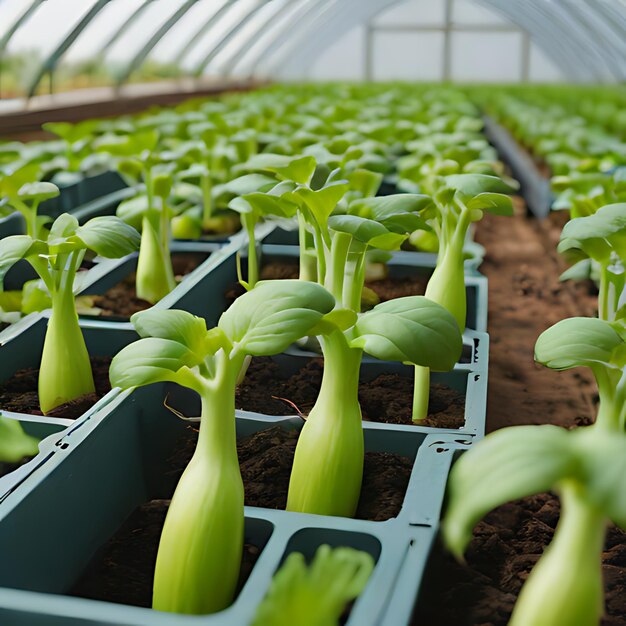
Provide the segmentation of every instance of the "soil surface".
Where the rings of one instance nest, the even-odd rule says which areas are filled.
[[[114,318],[127,321],[133,314],[151,307],[151,303],[137,297],[135,286],[136,274],[133,272],[117,284],[104,293],[93,297],[93,306],[101,310],[99,317]],[[208,258],[208,254],[202,253],[173,253],[172,262],[176,280],[179,282]]]
[[[131,515],[115,535],[94,558],[81,578],[69,593],[71,595],[98,600],[149,608],[152,604],[152,592],[154,572],[160,537],[170,500],[151,500],[135,509]],[[260,554],[261,547],[245,543],[243,553],[237,593],[241,590]]]
[[[424,295],[428,279],[428,275],[418,275],[405,277],[388,277],[365,282],[365,286],[375,292],[381,302],[401,297],[419,295]],[[264,280],[283,279],[297,279],[299,275],[299,268],[297,259],[286,259],[279,261],[272,261],[262,266],[260,273],[260,279]],[[239,283],[235,283],[225,293],[227,305],[231,304],[238,297],[243,294],[245,290]],[[364,305],[364,310],[368,308]]]
[[[39,407],[38,386],[39,368],[29,368],[17,371],[9,380],[0,385],[0,410],[36,415],[43,415]],[[86,395],[74,401],[60,406],[47,414],[51,417],[60,417],[68,419],[76,419],[89,409],[111,389],[108,373],[111,357],[91,357],[90,360],[96,389],[95,393]]]
[[[69,594],[76,596],[144,607],[151,607],[153,576],[159,541],[171,494],[163,494],[164,498],[154,499],[136,508],[120,529],[97,554]],[[295,430],[287,431],[279,427],[273,427],[238,441],[238,452],[245,492],[245,505],[284,509],[286,505],[288,485],[298,434]],[[388,453],[370,452],[365,455],[364,478],[356,518],[382,521],[397,515],[401,508],[413,464],[410,458]],[[197,431],[190,427],[179,441],[174,455],[170,460],[170,475],[177,480],[191,458],[197,441]],[[262,546],[245,544],[238,590],[242,588],[262,550]]]
[[[0,478],[14,471],[20,467],[25,464],[34,457],[32,456],[28,456],[17,462],[13,463],[7,462],[0,462]]]
[[[239,461],[244,485],[246,505],[276,509],[285,509],[289,480],[299,432],[295,430],[286,430],[278,425],[264,430],[239,440],[237,445]],[[364,474],[360,501],[356,515],[358,519],[381,521],[395,517],[400,511],[409,480],[413,462],[410,458],[399,455],[379,452],[366,452]],[[195,449],[198,431],[190,427],[177,443],[176,450],[171,460],[171,475],[177,479],[186,467]]]
[[[489,330],[491,338],[487,425],[488,431],[514,425],[550,423],[569,428],[592,423],[597,399],[594,380],[585,369],[557,372],[535,364],[533,360],[534,343],[541,332],[561,319],[577,315],[595,315],[597,301],[590,283],[560,283],[558,277],[566,266],[554,250],[564,215],[556,213],[543,223],[524,218],[522,205],[518,204],[517,216],[510,218],[487,216],[479,224],[477,240],[487,248],[487,256],[481,269],[489,278]],[[559,516],[559,501],[553,494],[541,494],[504,505],[491,512],[478,524],[466,554],[466,565],[457,564],[439,545],[433,550],[412,624],[416,626],[505,626],[522,584],[552,537]],[[603,562],[606,597],[606,616],[602,626],[626,626],[626,532],[612,528],[608,530]]]
[[[276,363],[269,358],[258,357],[253,359],[244,380],[237,390],[236,406],[240,409],[274,415],[308,414],[317,398],[321,384],[323,369],[323,359],[310,359],[302,369],[289,377],[284,376]],[[414,425],[411,419],[411,412],[413,396],[413,379],[395,374],[383,374],[368,382],[362,382],[359,387],[359,399],[364,420],[395,424]],[[433,384],[430,390],[429,415],[420,425],[444,428],[461,428],[465,421],[464,414],[465,396],[455,390],[440,384]]]

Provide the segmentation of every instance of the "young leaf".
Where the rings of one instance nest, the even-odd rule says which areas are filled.
[[[447,371],[453,368],[460,357],[462,349],[462,337],[454,317],[444,308],[422,296],[410,296],[395,299],[380,304],[359,318],[352,332],[350,346],[361,349],[382,360],[409,362],[418,365],[428,367],[436,371]]]
[[[593,366],[597,364],[609,365],[615,350],[625,343],[609,322],[595,318],[576,317],[562,320],[545,331],[539,337],[535,346],[535,361],[553,369],[562,370],[580,366]]]
[[[496,215],[507,216],[513,216],[513,205],[510,196],[498,193],[483,192],[470,199],[467,203],[467,207],[470,209],[479,209]]]
[[[407,238],[408,234],[399,234],[391,231],[381,223],[354,215],[336,215],[330,217],[328,221],[329,228],[335,231],[349,234],[358,241],[383,250],[394,250],[399,248],[403,241]]]
[[[120,219],[112,216],[100,216],[92,219],[76,229],[75,236],[84,243],[87,248],[106,258],[119,258],[138,250],[141,238],[137,230]]]
[[[237,299],[221,317],[218,326],[238,350],[257,356],[279,353],[296,340],[307,335],[312,327],[334,308],[335,304],[334,298],[320,285],[312,282],[295,280],[282,280],[278,281],[260,281],[253,289]]]
[[[202,359],[184,344],[174,340],[148,337],[139,340],[123,348],[112,360],[109,372],[111,386],[126,389],[158,382],[179,382],[181,378],[180,371],[184,368],[190,368],[199,364]]]
[[[54,184],[47,182],[36,182],[34,183],[28,183],[23,185],[18,192],[18,197],[23,200],[34,200],[43,201],[58,196],[60,193],[59,188]]]
[[[466,196],[473,197],[485,192],[506,194],[514,192],[516,190],[500,178],[501,177],[481,174],[455,174],[444,177],[446,187],[460,192]]]
[[[39,242],[37,242],[27,235],[17,235],[6,237],[0,241],[0,289],[5,276],[9,269],[19,260],[27,256],[42,247]],[[41,253],[47,249],[44,243]]]
[[[494,508],[509,501],[549,490],[561,479],[575,472],[577,459],[573,453],[568,431],[552,425],[520,426],[503,429],[491,434],[478,445],[462,455],[452,469],[448,483],[448,506],[442,526],[444,540],[449,549],[460,559],[471,538],[473,528],[482,517]]]

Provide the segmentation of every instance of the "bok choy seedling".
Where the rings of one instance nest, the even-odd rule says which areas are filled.
[[[604,206],[591,215],[570,220],[562,230],[558,250],[569,261],[575,264],[563,274],[560,279],[565,280],[581,276],[589,277],[591,263],[596,263],[599,269],[599,283],[598,314],[601,319],[612,321],[620,304],[620,299],[626,284],[626,203],[617,203]]]
[[[0,215],[5,216],[17,210],[25,220],[27,235],[36,238],[39,234],[42,226],[51,220],[48,216],[38,216],[37,212],[40,202],[58,196],[60,192],[57,186],[48,182],[33,182],[38,171],[37,165],[32,164],[21,167],[10,173],[0,174]]]
[[[320,392],[298,439],[289,487],[287,509],[300,512],[351,517],[355,513],[359,498],[363,471],[364,445],[361,413],[358,398],[359,370],[364,351],[382,360],[417,364],[440,371],[451,370],[461,354],[462,338],[454,317],[441,306],[421,296],[411,296],[384,302],[358,317],[355,311],[348,309],[337,309],[321,321],[311,334],[319,335],[324,359],[324,368]]]
[[[0,282],[11,266],[23,258],[27,260],[43,281],[51,297],[52,313],[46,332],[41,362],[38,387],[40,407],[44,415],[57,407],[94,391],[94,383],[88,354],[78,321],[73,290],[75,277],[87,249],[92,250],[103,257],[114,258],[126,255],[137,249],[139,242],[139,233],[116,217],[95,217],[81,227],[76,218],[68,214],[63,214],[55,220],[45,240],[25,235],[10,236],[0,240]]]
[[[557,370],[588,366],[595,375],[600,393],[600,405],[595,424],[570,431],[551,425],[512,427],[493,433],[461,457],[452,470],[449,483],[449,504],[443,524],[443,536],[448,547],[460,558],[471,537],[473,526],[492,508],[509,501],[552,489],[559,494],[562,510],[554,538],[532,571],[522,589],[509,624],[513,626],[595,626],[603,614],[603,591],[601,561],[607,524],[612,521],[626,530],[626,490],[623,478],[626,468],[625,397],[626,333],[622,324],[591,318],[572,318],[560,322],[543,333],[538,339],[535,350],[537,361]]]
[[[423,214],[438,236],[439,250],[435,269],[429,280],[425,293],[426,297],[443,306],[453,315],[461,331],[465,330],[467,306],[466,298],[463,249],[466,235],[471,223],[479,221],[486,212],[498,215],[509,216],[513,214],[512,200],[507,194],[515,189],[498,177],[484,174],[453,174],[438,179],[434,185],[435,191],[430,209]],[[430,382],[430,373],[427,368],[415,367],[415,376],[413,415],[413,421],[418,422],[427,417]]]
[[[374,568],[374,560],[368,553],[346,547],[332,548],[327,545],[321,545],[318,549],[310,565],[306,563],[304,556],[300,553],[291,553],[274,576],[269,591],[257,610],[252,626],[338,626],[341,617],[348,603],[358,597],[365,587]]]
[[[146,189],[138,195],[121,203],[117,210],[117,216],[140,230],[142,235],[136,274],[136,291],[138,297],[153,304],[157,302],[173,290],[176,285],[170,252],[170,222],[172,214],[168,201],[173,182],[171,167],[162,164],[156,149],[159,138],[158,132],[145,130],[121,137],[103,137],[97,144],[99,149],[120,157],[118,167],[121,174],[138,186],[142,179]]]
[[[166,310],[150,310],[134,315],[131,319],[142,339],[126,347],[113,358],[110,371],[111,385],[129,388],[165,381],[175,382],[199,393],[202,405],[199,438],[195,452],[180,480],[170,506],[161,537],[154,579],[153,607],[158,610],[195,614],[209,613],[221,610],[231,603],[236,587],[243,545],[244,494],[237,456],[235,426],[235,386],[246,357],[278,354],[299,338],[307,335],[330,315],[335,303],[331,295],[316,283],[293,280],[259,282],[255,288],[238,298],[221,317],[217,326],[207,332],[205,321],[184,311]]]

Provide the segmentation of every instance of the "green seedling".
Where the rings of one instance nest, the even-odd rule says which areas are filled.
[[[346,547],[332,548],[326,544],[318,548],[312,561],[309,566],[301,553],[291,553],[274,576],[268,593],[257,609],[251,626],[338,626],[340,619],[348,604],[359,596],[367,584],[375,565],[373,558],[365,552]]]
[[[153,607],[158,610],[194,614],[212,613],[226,608],[232,601],[238,579],[244,535],[244,494],[237,456],[235,428],[235,387],[246,357],[278,354],[297,339],[310,333],[336,306],[331,295],[315,283],[290,280],[263,282],[236,300],[221,317],[217,326],[208,331],[204,320],[183,311],[153,309],[134,315],[131,319],[142,339],[126,347],[113,358],[110,371],[111,385],[126,389],[163,381],[174,382],[198,392],[202,403],[199,438],[195,452],[179,482],[167,515],[159,546],[154,581]]]
[[[138,248],[139,236],[136,230],[114,217],[97,217],[80,226],[76,218],[68,214],[62,214],[53,224],[46,239],[39,239],[26,235],[13,236],[0,240],[0,280],[4,279],[7,271],[20,259],[25,258],[37,273],[45,285],[50,295],[52,312],[45,337],[38,384],[40,408],[46,414],[59,406],[95,391],[89,356],[77,317],[74,293],[74,284],[76,273],[87,250],[91,250],[104,257],[113,258],[125,256]]]

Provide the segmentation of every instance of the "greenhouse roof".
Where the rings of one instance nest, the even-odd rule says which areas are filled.
[[[15,48],[37,50],[37,64],[29,73],[26,95],[36,94],[46,76],[51,76],[67,57],[94,63],[107,59],[115,64],[114,83],[121,86],[160,49],[167,50],[166,59],[190,76],[209,75],[227,77],[277,78],[303,74],[319,55],[354,25],[366,23],[400,2],[396,0],[0,0],[0,59]],[[626,80],[626,0],[475,0],[476,4],[482,5],[522,29],[569,80],[579,82],[620,82]],[[449,10],[452,0],[438,0]],[[45,37],[33,36],[41,30]]]

